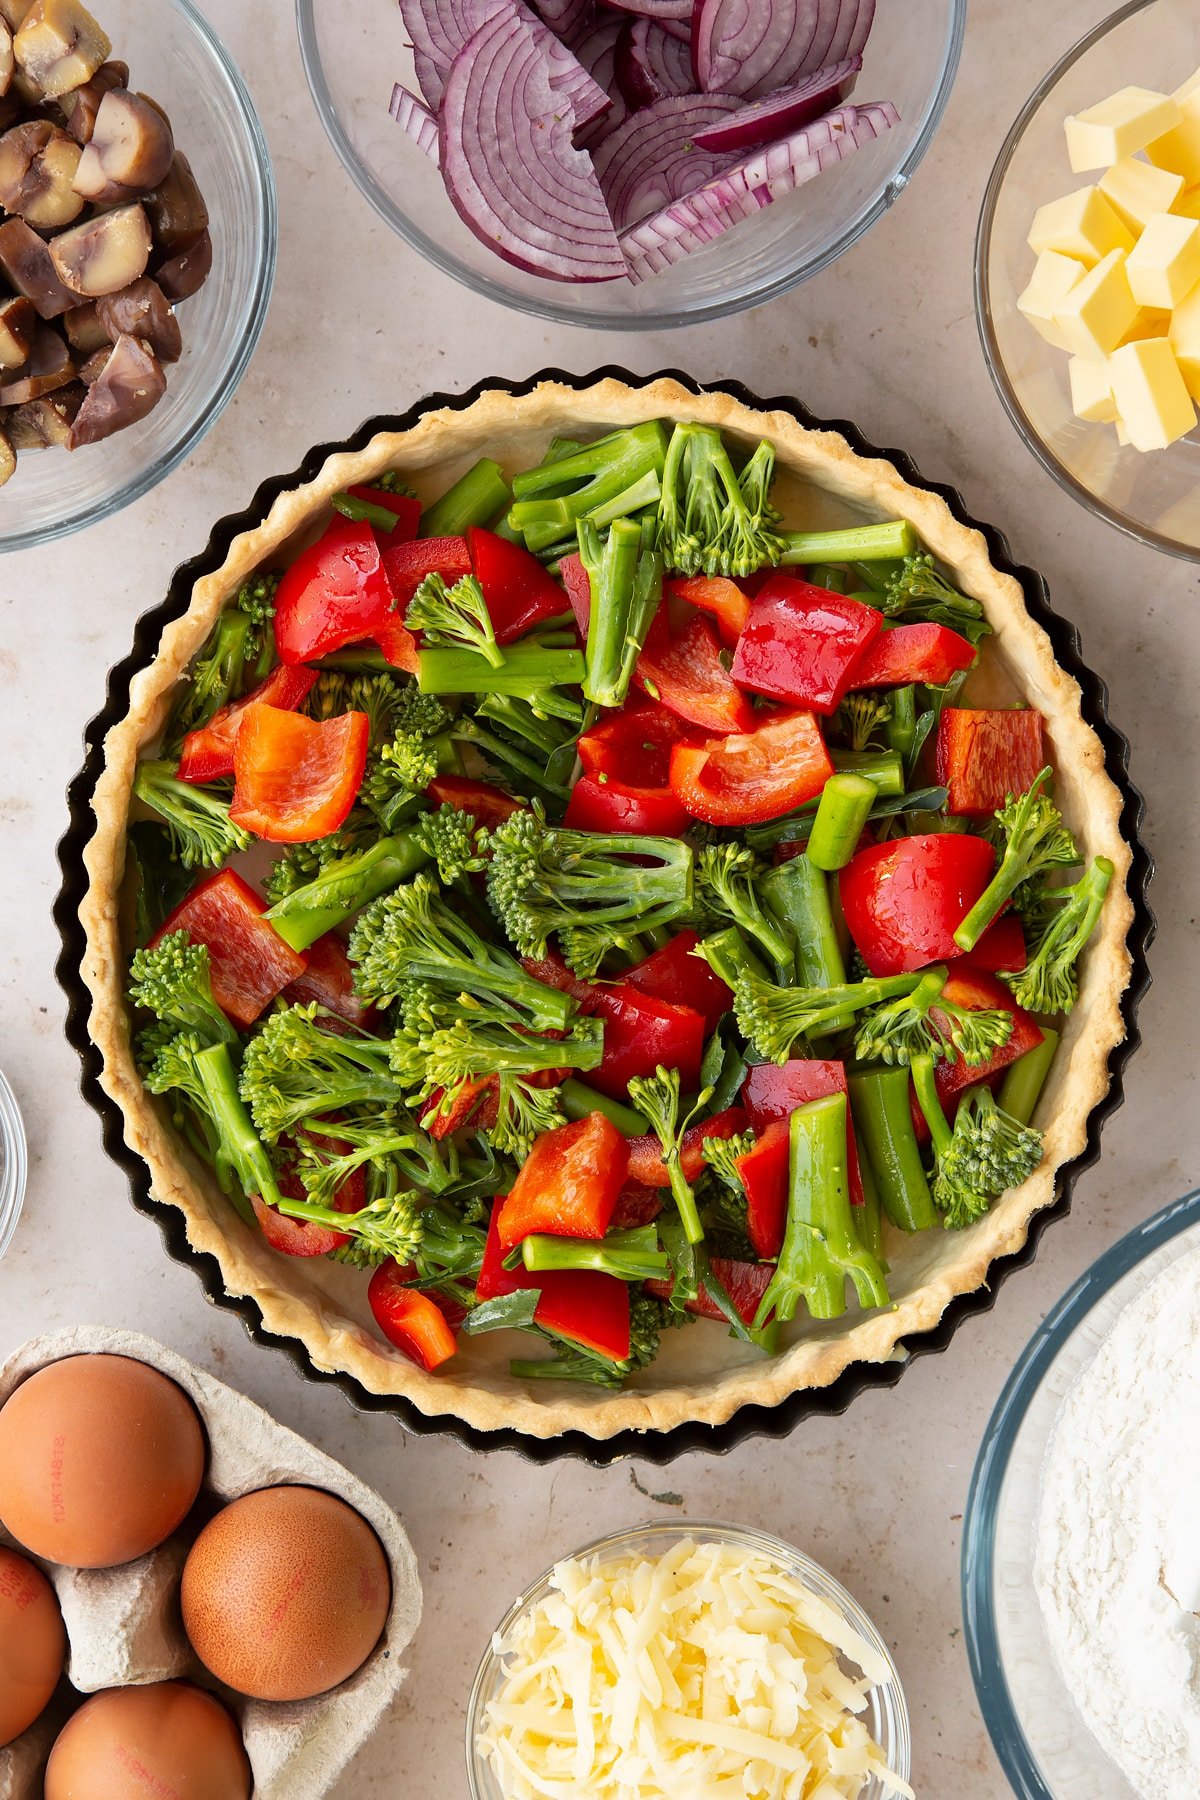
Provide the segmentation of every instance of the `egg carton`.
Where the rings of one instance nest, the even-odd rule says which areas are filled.
[[[308,1485],[338,1495],[370,1523],[387,1553],[392,1576],[392,1605],[383,1637],[365,1664],[351,1678],[326,1695],[302,1702],[268,1703],[248,1699],[221,1687],[202,1669],[183,1632],[178,1596],[180,1572],[198,1524],[187,1524],[160,1548],[128,1565],[106,1570],[74,1570],[37,1561],[55,1586],[69,1642],[67,1677],[46,1714],[13,1744],[0,1750],[0,1800],[41,1800],[42,1776],[54,1738],[77,1694],[182,1677],[195,1679],[218,1692],[237,1716],[254,1777],[253,1800],[314,1800],[325,1794],[378,1724],[408,1675],[400,1659],[415,1633],[421,1614],[421,1589],[415,1556],[400,1520],[378,1495],[344,1468],[246,1398],[169,1349],[139,1334],[96,1327],[78,1327],[32,1340],[0,1364],[0,1406],[24,1379],[50,1363],[78,1354],[109,1353],[134,1358],[163,1372],[191,1397],[206,1430],[210,1454],[195,1517],[202,1523],[221,1505],[257,1489],[277,1485]],[[0,1526],[0,1544],[13,1542]]]

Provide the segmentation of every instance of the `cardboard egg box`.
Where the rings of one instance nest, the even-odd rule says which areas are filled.
[[[189,1677],[219,1694],[237,1716],[254,1779],[253,1800],[314,1800],[326,1793],[391,1705],[408,1673],[400,1660],[420,1621],[421,1589],[415,1557],[398,1515],[354,1475],[241,1395],[157,1342],[136,1333],[80,1326],[30,1341],[0,1365],[0,1406],[26,1377],[50,1363],[78,1354],[111,1353],[139,1360],[161,1371],[188,1394],[202,1419],[209,1447],[205,1479],[197,1505],[180,1531],[154,1552],[129,1564],[108,1570],[74,1570],[34,1558],[55,1587],[69,1640],[67,1676],[43,1717],[0,1754],[0,1800],[42,1800],[42,1776],[55,1736],[82,1696],[107,1688]],[[191,1650],[182,1627],[178,1594],[183,1562],[198,1531],[221,1506],[251,1491],[277,1485],[308,1485],[337,1495],[368,1520],[385,1549],[392,1574],[392,1605],[383,1637],[362,1669],[332,1692],[304,1702],[264,1703],[236,1695],[209,1676]],[[0,1528],[0,1542],[25,1551]]]

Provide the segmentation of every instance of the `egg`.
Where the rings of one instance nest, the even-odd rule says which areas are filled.
[[[323,1491],[299,1486],[264,1489],[244,1496],[223,1509],[202,1531],[184,1565],[181,1595],[184,1625],[194,1650],[206,1667],[229,1687],[247,1696],[274,1701],[306,1699],[328,1691],[352,1675],[370,1655],[384,1629],[391,1602],[390,1570],[381,1544],[366,1520],[340,1499]]]
[[[44,1800],[132,1800],[132,1796],[154,1796],[156,1800],[248,1800],[252,1776],[236,1722],[216,1697],[186,1682],[173,1681],[104,1691],[93,1696],[73,1715],[55,1742],[45,1774]]]
[[[0,1547],[0,1748],[14,1740],[36,1720],[50,1700],[63,1671],[67,1642],[58,1602],[51,1584],[36,1566],[7,1547]]]
[[[85,1568],[106,1568],[134,1560],[161,1544],[183,1521],[195,1501],[204,1471],[205,1442],[200,1420],[190,1400],[176,1384],[143,1363],[121,1356],[96,1354],[64,1359],[46,1366],[22,1382],[0,1410],[0,1520],[19,1543],[50,1562]]]

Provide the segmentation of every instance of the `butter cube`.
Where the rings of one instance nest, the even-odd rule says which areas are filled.
[[[1100,180],[1099,189],[1126,225],[1136,233],[1141,231],[1155,213],[1171,211],[1185,187],[1183,176],[1166,169],[1157,168],[1137,158],[1129,157],[1113,165]]]
[[[1105,363],[1096,359],[1073,356],[1068,365],[1072,406],[1077,417],[1088,422],[1115,423],[1119,418]]]
[[[1189,187],[1200,182],[1200,69],[1172,96],[1180,108],[1181,118],[1179,123],[1145,146],[1147,156],[1154,165],[1183,175]]]
[[[1134,297],[1141,306],[1171,309],[1200,281],[1200,222],[1161,212],[1150,220],[1127,260],[1128,281]]]
[[[1017,301],[1017,307],[1044,338],[1057,348],[1068,349],[1069,344],[1054,322],[1054,314],[1076,282],[1088,272],[1080,260],[1047,250],[1038,257],[1030,282]]]
[[[1171,318],[1168,335],[1170,344],[1189,392],[1195,402],[1200,403],[1200,283],[1175,310]]]
[[[1165,448],[1195,428],[1196,410],[1169,342],[1165,339],[1146,339],[1121,347],[1110,358],[1107,367],[1115,403],[1133,447],[1141,451]]]
[[[1120,250],[1113,250],[1071,288],[1054,315],[1054,323],[1066,341],[1067,347],[1080,356],[1103,358],[1115,350],[1136,318],[1138,310],[1126,273],[1126,258]]]
[[[1067,117],[1065,124],[1068,153],[1072,170],[1076,172],[1108,167],[1134,154],[1180,125],[1183,117],[1180,105],[1173,97],[1135,86],[1130,86],[1076,115]]]
[[[1042,206],[1035,214],[1027,242],[1037,254],[1054,251],[1081,261],[1090,269],[1113,250],[1132,251],[1135,237],[1097,187],[1089,186]]]
[[[1200,185],[1187,190],[1177,199],[1170,210],[1177,216],[1200,220]]]
[[[1122,344],[1143,339],[1168,336],[1172,313],[1168,310],[1152,308],[1141,308],[1131,325],[1120,340]]]

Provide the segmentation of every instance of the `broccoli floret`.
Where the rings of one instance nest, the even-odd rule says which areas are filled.
[[[440,1088],[451,1090],[463,1083],[495,1075],[525,1076],[556,1067],[590,1069],[599,1063],[603,1049],[603,1022],[590,1018],[576,1018],[565,1033],[551,1037],[530,1033],[507,1002],[453,997],[426,984],[416,984],[402,996],[403,1026],[392,1041],[391,1067],[419,1101]]]
[[[248,622],[249,630],[245,657],[256,664],[256,674],[259,679],[266,673],[274,654],[273,624],[277,593],[281,578],[277,573],[266,572],[255,575],[242,584],[236,597],[235,606]]]
[[[1055,870],[1077,865],[1081,859],[1073,838],[1056,806],[1042,790],[1052,775],[1049,767],[1043,769],[1025,794],[1015,799],[1011,796],[994,817],[1004,844],[1000,863],[990,883],[954,933],[954,941],[964,953],[973,950],[983,934],[1018,888]]]
[[[170,1028],[171,1035],[184,1030],[203,1045],[223,1043],[235,1051],[241,1043],[236,1029],[212,996],[209,947],[191,940],[184,930],[170,933],[151,948],[137,949],[132,960],[128,993],[131,1003],[152,1013],[160,1023]]]
[[[792,969],[794,960],[792,946],[776,922],[764,911],[756,884],[766,868],[753,851],[732,841],[701,848],[695,860],[695,881],[696,897],[700,905],[723,922],[732,923],[759,945],[781,973]]]
[[[659,1140],[673,1198],[689,1245],[699,1244],[704,1236],[694,1190],[682,1166],[681,1150],[683,1138],[689,1126],[702,1115],[713,1095],[710,1087],[702,1089],[690,1111],[680,1120],[680,1071],[659,1065],[653,1077],[633,1077],[628,1084],[630,1102],[647,1120]]]
[[[322,1008],[315,1003],[283,1008],[270,1015],[246,1048],[241,1073],[241,1094],[263,1136],[270,1142],[313,1117],[325,1118],[362,1105],[398,1106],[404,1101],[401,1088],[389,1066],[389,1042],[346,1027],[344,1020],[335,1031],[324,1028]]]
[[[503,651],[499,648],[481,584],[475,576],[464,576],[449,588],[440,574],[434,571],[425,577],[408,603],[404,617],[409,630],[420,631],[428,644],[450,648],[466,649],[484,657],[493,668],[500,668],[504,661]]]
[[[419,1253],[423,1238],[421,1197],[413,1192],[382,1193],[354,1213],[344,1213],[313,1198],[301,1201],[285,1194],[276,1204],[276,1209],[286,1217],[331,1228],[352,1235],[354,1259],[358,1266],[375,1266],[391,1258],[403,1265],[411,1264]]]
[[[743,968],[735,978],[735,1015],[740,1032],[764,1060],[783,1063],[804,1039],[826,1035],[843,1023],[848,1015],[913,992],[920,978],[915,975],[880,978],[824,988],[783,987],[769,981],[750,968]]]
[[[887,695],[876,691],[867,690],[848,694],[838,707],[834,721],[849,749],[855,752],[861,752],[872,746],[872,742],[881,736],[892,715],[891,701]]]
[[[143,1072],[146,1089],[157,1095],[173,1094],[178,1106],[190,1108],[200,1125],[219,1184],[249,1222],[254,1219],[247,1198],[258,1194],[268,1205],[279,1205],[282,1200],[274,1167],[238,1093],[238,1078],[229,1048],[225,1043],[205,1044],[192,1033],[183,1032],[159,1044],[152,1064]]]
[[[1070,886],[1042,889],[1040,932],[1031,946],[1025,970],[1002,974],[1019,1005],[1042,1015],[1071,1011],[1078,996],[1077,962],[1097,923],[1114,874],[1114,865],[1107,857],[1097,857],[1082,878]]]
[[[539,809],[518,812],[479,840],[491,857],[488,879],[489,904],[522,955],[544,957],[550,937],[557,932],[567,962],[580,974],[593,975],[609,950],[626,946],[637,933],[673,922],[691,906],[693,858],[690,847],[677,839],[634,835],[603,835],[549,827]]]
[[[784,549],[784,538],[776,528],[780,516],[769,500],[776,456],[772,445],[762,441],[738,477],[718,430],[692,423],[676,424],[667,452],[658,517],[658,543],[668,567],[687,575],[747,576],[764,566],[778,565]]]
[[[497,1120],[487,1133],[494,1149],[522,1161],[530,1154],[536,1139],[566,1122],[561,1106],[560,1087],[539,1087],[515,1073],[504,1072],[499,1076],[497,1098]]]
[[[872,603],[890,617],[922,620],[949,627],[975,645],[992,630],[978,601],[961,593],[935,568],[932,555],[923,552],[905,557],[901,568],[892,576],[884,593],[872,596]]]
[[[174,713],[171,735],[181,736],[208,723],[216,713],[241,695],[245,682],[246,666],[256,655],[253,630],[246,615],[235,608],[222,612],[187,676],[188,685]]]
[[[418,842],[436,865],[441,882],[447,886],[460,884],[470,875],[486,869],[486,858],[480,854],[476,840],[476,824],[473,816],[449,804],[443,804],[437,811],[425,814],[416,823],[414,830]]]
[[[946,1118],[937,1091],[932,1058],[917,1057],[912,1064],[912,1078],[920,1107],[929,1125],[935,1157],[935,1169],[930,1191],[947,1229],[962,1229],[984,1215],[998,1195],[1023,1183],[1041,1163],[1042,1133],[1003,1112],[986,1084],[970,1089],[961,1099],[952,1129]]]
[[[228,800],[212,790],[178,780],[176,763],[164,760],[139,762],[133,785],[134,796],[158,814],[167,828],[174,855],[185,868],[219,868],[233,855],[248,848],[252,835],[231,820]]]
[[[435,742],[413,733],[401,731],[396,733],[391,742],[383,745],[364,776],[359,795],[361,801],[372,813],[385,833],[391,834],[417,811],[421,795],[438,773],[440,758]]]
[[[317,931],[292,947],[303,950],[324,931],[333,929],[382,889],[372,882],[377,877],[385,886],[418,868],[424,856],[413,848],[406,833],[381,840],[377,820],[363,808],[355,807],[341,828],[323,839],[288,846],[268,870],[262,883],[272,902],[271,922],[290,943],[294,940],[285,919],[303,906],[327,915]],[[298,896],[287,909],[282,905]]]
[[[954,1062],[960,1054],[967,1066],[976,1066],[1008,1042],[1014,1026],[1013,1014],[1003,1009],[968,1009],[942,997],[949,971],[943,965],[925,972],[912,993],[896,999],[867,1014],[856,1029],[855,1052],[859,1060],[906,1064],[916,1055],[927,1054]]]
[[[300,1177],[311,1201],[330,1207],[346,1181],[361,1169],[370,1177],[369,1198],[410,1187],[437,1188],[437,1181],[429,1179],[431,1170],[442,1167],[437,1147],[402,1108],[385,1104],[372,1108],[359,1108],[330,1120],[309,1117],[296,1137]]]

